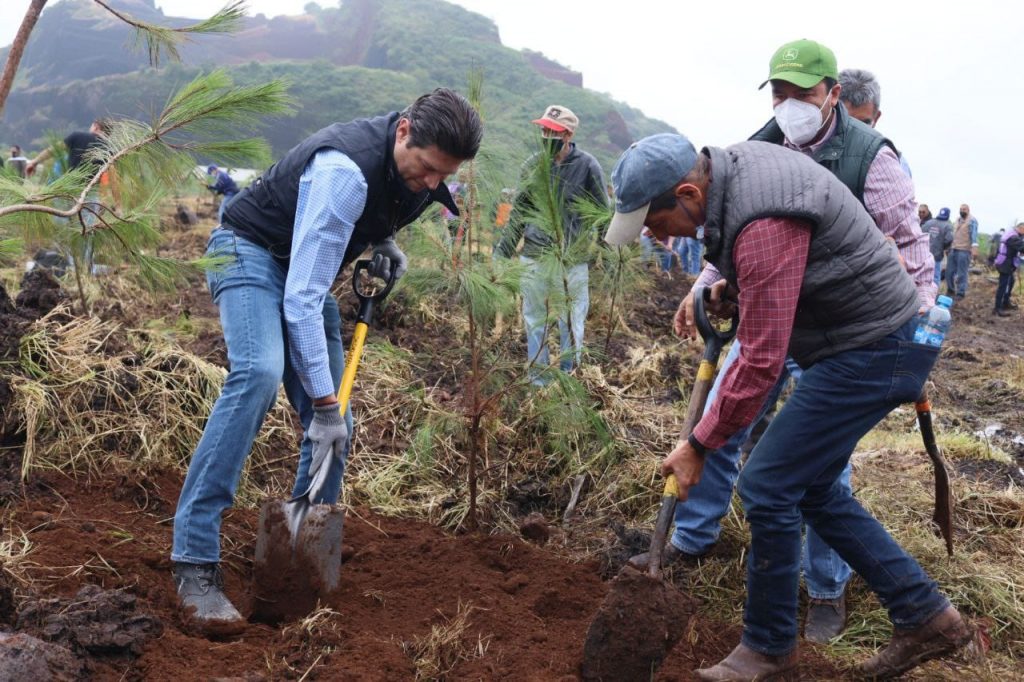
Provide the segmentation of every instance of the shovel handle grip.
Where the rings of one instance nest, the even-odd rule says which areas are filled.
[[[353,291],[360,301],[362,303],[367,300],[378,302],[384,299],[390,292],[393,287],[396,280],[397,268],[398,264],[392,261],[388,276],[385,280],[385,285],[382,290],[369,293],[363,291],[360,283],[361,279],[360,274],[365,271],[368,272],[374,261],[367,259],[361,259],[355,262],[353,273]]]
[[[704,357],[708,359],[717,358],[723,346],[735,336],[739,321],[739,313],[738,308],[732,317],[729,327],[723,330],[711,323],[706,308],[710,301],[711,291],[710,287],[699,287],[693,296],[695,324],[705,344],[705,352]]]

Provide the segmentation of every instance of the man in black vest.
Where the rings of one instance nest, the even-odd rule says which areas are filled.
[[[206,254],[234,257],[228,267],[207,273],[208,286],[220,312],[231,368],[190,464],[175,516],[172,558],[180,607],[193,628],[210,635],[236,634],[246,623],[223,592],[219,536],[221,513],[230,506],[246,458],[265,416],[274,403],[281,383],[305,430],[298,461],[294,496],[308,492],[313,504],[337,501],[352,431],[351,411],[341,414],[336,397],[344,364],[338,305],[329,290],[339,270],[372,245],[377,275],[384,276],[394,264],[396,277],[404,273],[407,260],[394,241],[396,231],[414,220],[434,201],[458,213],[443,180],[478,151],[483,129],[478,114],[464,98],[449,89],[439,89],[421,97],[403,112],[330,125],[301,142],[240,193],[226,208],[223,222],[211,235]]]
[[[706,148],[698,155],[686,137],[664,134],[642,139],[621,156],[612,174],[617,210],[605,238],[612,246],[636,240],[645,225],[659,238],[696,235],[702,225],[707,258],[738,295],[740,325],[736,337],[745,350],[725,376],[718,394],[690,436],[682,438],[662,463],[662,474],[676,476],[681,501],[700,480],[706,460],[758,412],[782,370],[788,353],[804,371],[793,393],[752,452],[736,484],[752,532],[742,641],[719,665],[696,671],[700,680],[752,681],[786,676],[797,667],[797,617],[802,521],[807,523],[859,573],[888,609],[896,631],[888,648],[861,665],[861,674],[876,679],[894,677],[928,659],[956,650],[971,638],[970,630],[933,581],[839,481],[860,438],[899,404],[917,399],[939,350],[912,343],[920,297],[914,283],[866,210],[843,183],[805,155],[761,142],[744,142],[725,149]]]
[[[882,234],[895,242],[916,285],[921,310],[934,306],[935,289],[928,239],[921,231],[914,212],[916,207],[912,180],[902,172],[895,146],[881,134],[851,116],[840,102],[841,90],[835,55],[828,47],[811,40],[797,40],[779,47],[770,60],[769,78],[760,87],[770,85],[775,116],[750,138],[798,150],[832,172],[865,207]],[[709,464],[707,475],[686,504],[677,506],[674,532],[666,552],[666,561],[694,559],[707,553],[717,540],[721,527],[720,520],[728,510],[738,472],[741,448],[765,412],[775,405],[790,375],[797,379],[800,369],[788,362],[776,386],[768,395],[763,412],[742,426]],[[810,529],[806,536],[804,576],[809,598],[804,637],[815,642],[826,642],[844,629],[846,620],[845,589],[851,573],[849,567]],[[681,303],[675,324],[677,334],[695,336],[692,326],[692,298],[689,294]],[[742,344],[732,344],[712,394],[716,392],[725,372],[741,355]],[[708,265],[695,283],[707,286],[721,279],[713,265]],[[851,469],[845,470],[840,484],[849,487]],[[632,563],[643,564],[647,555],[639,555]]]

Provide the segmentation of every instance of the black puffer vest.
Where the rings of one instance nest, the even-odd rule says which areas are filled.
[[[371,244],[379,243],[420,216],[432,201],[440,202],[457,215],[458,210],[445,184],[440,182],[436,190],[414,193],[408,190],[398,174],[393,159],[395,131],[401,115],[397,112],[384,116],[333,124],[312,135],[292,149],[260,177],[239,193],[225,211],[224,225],[246,239],[267,248],[276,258],[289,259],[298,197],[299,181],[309,162],[319,149],[332,148],[345,154],[360,168],[367,186],[367,196],[363,212],[357,221],[344,258],[344,264],[354,260]]]

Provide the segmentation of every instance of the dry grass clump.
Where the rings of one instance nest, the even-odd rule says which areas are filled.
[[[130,461],[132,466],[184,467],[201,435],[226,374],[224,370],[178,348],[125,332],[115,323],[92,318],[70,317],[62,305],[32,324],[21,340],[20,357],[21,376],[14,376],[13,414],[18,415],[26,436],[22,467],[23,477],[35,469],[96,474],[112,463]],[[292,417],[282,393],[278,403],[268,416],[246,471],[266,466],[275,457],[270,444],[277,439],[295,443]],[[240,488],[239,505],[255,502],[262,493],[247,478]]]
[[[0,533],[0,585],[4,584],[4,579],[8,576],[17,582],[23,584],[27,582],[26,569],[30,564],[29,557],[33,549],[33,545],[26,532],[22,530],[15,530],[15,525],[10,523],[10,519],[4,519]]]
[[[952,472],[952,483],[955,502],[955,556],[949,559],[930,522],[934,500],[930,462],[920,451],[881,450],[860,459],[855,470],[854,484],[858,499],[883,522],[897,541],[918,560],[958,608],[971,617],[981,619],[992,639],[992,650],[996,657],[1011,662],[1024,658],[1024,493],[1018,488],[999,489]],[[889,638],[889,626],[885,612],[859,581],[855,581],[857,598],[852,600],[851,626],[841,639],[844,645],[852,647],[878,647]]]
[[[327,663],[327,658],[337,650],[342,638],[342,614],[318,603],[317,608],[304,618],[284,627],[279,635],[283,641],[297,643],[298,650],[282,662],[293,675],[298,675],[299,681],[308,679],[318,667]],[[279,674],[274,661],[268,660],[268,672],[272,675]]]
[[[572,377],[561,375],[545,388],[515,387],[484,421],[486,435],[478,494],[484,523],[514,531],[524,509],[539,510],[551,518],[564,515],[580,475],[587,477],[587,494],[577,495],[577,517],[601,525],[611,517],[641,518],[658,503],[657,457],[675,442],[679,408],[671,404],[652,407],[649,395],[634,395],[607,382],[599,365],[586,365]],[[443,389],[424,386],[416,377],[421,373],[416,356],[385,343],[368,343],[361,366],[357,408],[361,425],[348,469],[348,501],[365,503],[384,513],[418,516],[452,529],[461,524],[468,510],[465,476],[466,420],[461,398]]]
[[[459,662],[484,657],[489,646],[490,638],[479,634],[475,640],[467,636],[470,625],[470,616],[475,607],[459,602],[455,616],[450,617],[440,614],[441,622],[434,624],[427,635],[414,637],[409,641],[403,641],[401,645],[404,651],[413,661],[416,671],[416,680],[446,680]]]

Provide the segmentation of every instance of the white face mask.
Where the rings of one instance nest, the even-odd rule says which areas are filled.
[[[821,107],[815,107],[811,104],[794,98],[788,98],[774,108],[775,119],[787,140],[796,145],[801,146],[812,140],[825,123],[822,119],[822,111],[829,100],[827,96]]]

